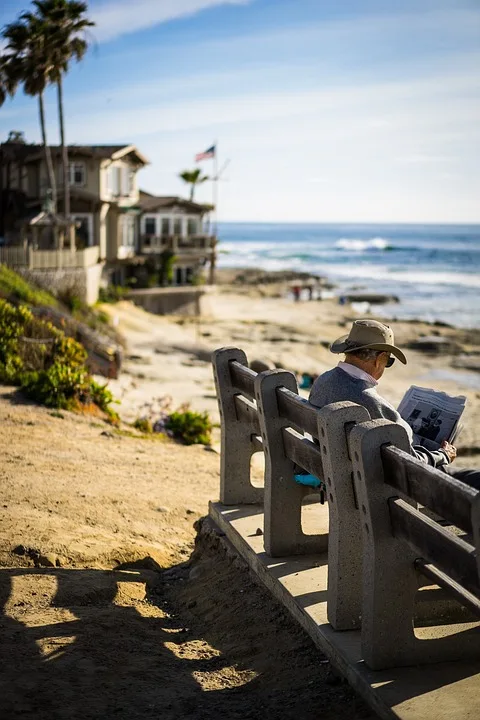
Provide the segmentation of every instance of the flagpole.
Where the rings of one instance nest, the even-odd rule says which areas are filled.
[[[218,202],[218,140],[215,140],[214,144],[213,167],[212,197],[213,213],[213,228],[214,245],[212,248],[212,254],[210,266],[210,279],[209,277],[210,284],[214,284],[215,280],[215,248],[217,240],[218,220],[218,208],[217,210]]]
[[[213,162],[213,172],[212,195],[212,203],[214,207],[214,235],[216,236],[217,232],[218,212],[217,213],[218,195],[218,141],[216,140],[214,144],[215,149],[214,153]]]

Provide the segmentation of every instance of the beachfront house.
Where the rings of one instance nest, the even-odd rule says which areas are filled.
[[[49,276],[58,289],[59,285],[75,280],[75,285],[88,302],[94,302],[97,297],[102,274],[108,278],[126,261],[136,255],[138,244],[138,216],[140,212],[137,173],[149,162],[134,145],[68,146],[71,217],[67,223],[63,215],[64,207],[63,178],[60,147],[50,147],[57,188],[57,207],[55,213],[48,190],[49,186],[44,147],[23,142],[8,142],[0,145],[0,261],[18,269],[27,269],[32,274],[49,272]]]
[[[203,279],[212,284],[215,280],[216,250],[216,240],[211,225],[210,214],[213,209],[211,205],[204,205],[173,196],[157,196],[141,191],[139,203],[141,210],[140,214],[139,251],[140,255],[147,258],[160,258],[167,253],[171,255],[173,262],[171,284],[177,286],[195,283]]]

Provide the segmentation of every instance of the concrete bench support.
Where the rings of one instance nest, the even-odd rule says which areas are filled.
[[[259,373],[255,380],[255,391],[265,458],[264,532],[265,536],[265,550],[268,555],[275,557],[325,551],[328,543],[328,535],[307,535],[302,531],[301,518],[302,502],[305,497],[312,494],[313,489],[297,484],[294,480],[294,463],[285,453],[282,430],[292,424],[279,414],[277,402],[277,388],[286,388],[294,393],[298,392],[297,383],[293,374],[286,371],[274,370]]]
[[[250,470],[251,458],[256,449],[252,441],[252,432],[251,425],[246,421],[238,419],[234,399],[238,393],[232,385],[230,377],[229,363],[234,360],[243,365],[248,366],[246,354],[238,348],[222,348],[214,352],[212,358],[217,395],[221,420],[221,464],[220,501],[226,505],[245,504],[255,504],[263,502],[263,488],[254,487],[251,483],[250,476]]]
[[[327,487],[329,514],[329,528],[328,551],[329,564],[328,583],[328,620],[336,630],[345,630],[358,628],[360,624],[362,589],[362,534],[358,507],[354,487],[352,467],[347,440],[347,435],[356,423],[360,423],[370,419],[368,411],[364,408],[350,402],[330,404],[318,412],[318,435],[323,456],[324,480]]]

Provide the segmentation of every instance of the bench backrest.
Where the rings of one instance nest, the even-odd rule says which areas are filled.
[[[397,490],[409,499],[421,505],[466,533],[463,537],[456,533],[448,530],[398,497],[391,497],[388,502],[393,535],[403,539],[419,556],[417,567],[426,570],[430,577],[436,576],[436,581],[442,582],[442,574],[453,581],[452,589],[459,598],[461,588],[465,589],[464,600],[480,613],[480,601],[472,602],[469,597],[471,593],[480,598],[478,558],[472,542],[472,535],[476,514],[476,507],[480,502],[480,492],[439,470],[428,466],[396,447],[386,445],[380,449],[384,471],[384,480],[393,490]]]
[[[426,465],[411,456],[407,434],[401,426],[381,419],[357,425],[350,434],[349,442],[358,497],[361,508],[364,556],[364,572],[362,622],[362,646],[364,659],[371,667],[378,668],[425,661],[429,656],[428,643],[419,644],[414,634],[412,617],[414,601],[418,586],[418,570],[435,583],[447,588],[463,605],[476,613],[480,612],[479,548],[480,491],[471,488],[441,471]],[[463,531],[467,536],[447,528],[418,509],[417,503]],[[432,657],[443,658],[439,653],[445,651],[449,658],[451,649],[445,643],[435,651]],[[467,651],[461,643],[456,649],[460,657]],[[476,653],[480,655],[480,642],[477,636]]]

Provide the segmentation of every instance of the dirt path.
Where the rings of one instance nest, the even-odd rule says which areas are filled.
[[[199,447],[187,448],[170,443],[117,434],[98,419],[53,412],[20,402],[12,389],[0,389],[0,607],[0,717],[4,720],[30,718],[37,720],[116,718],[122,720],[160,718],[167,720],[226,718],[298,719],[373,718],[369,710],[337,676],[311,642],[262,588],[256,585],[242,562],[211,535],[203,535],[191,559],[195,532],[192,523],[207,511],[207,501],[218,493],[218,456]]]

